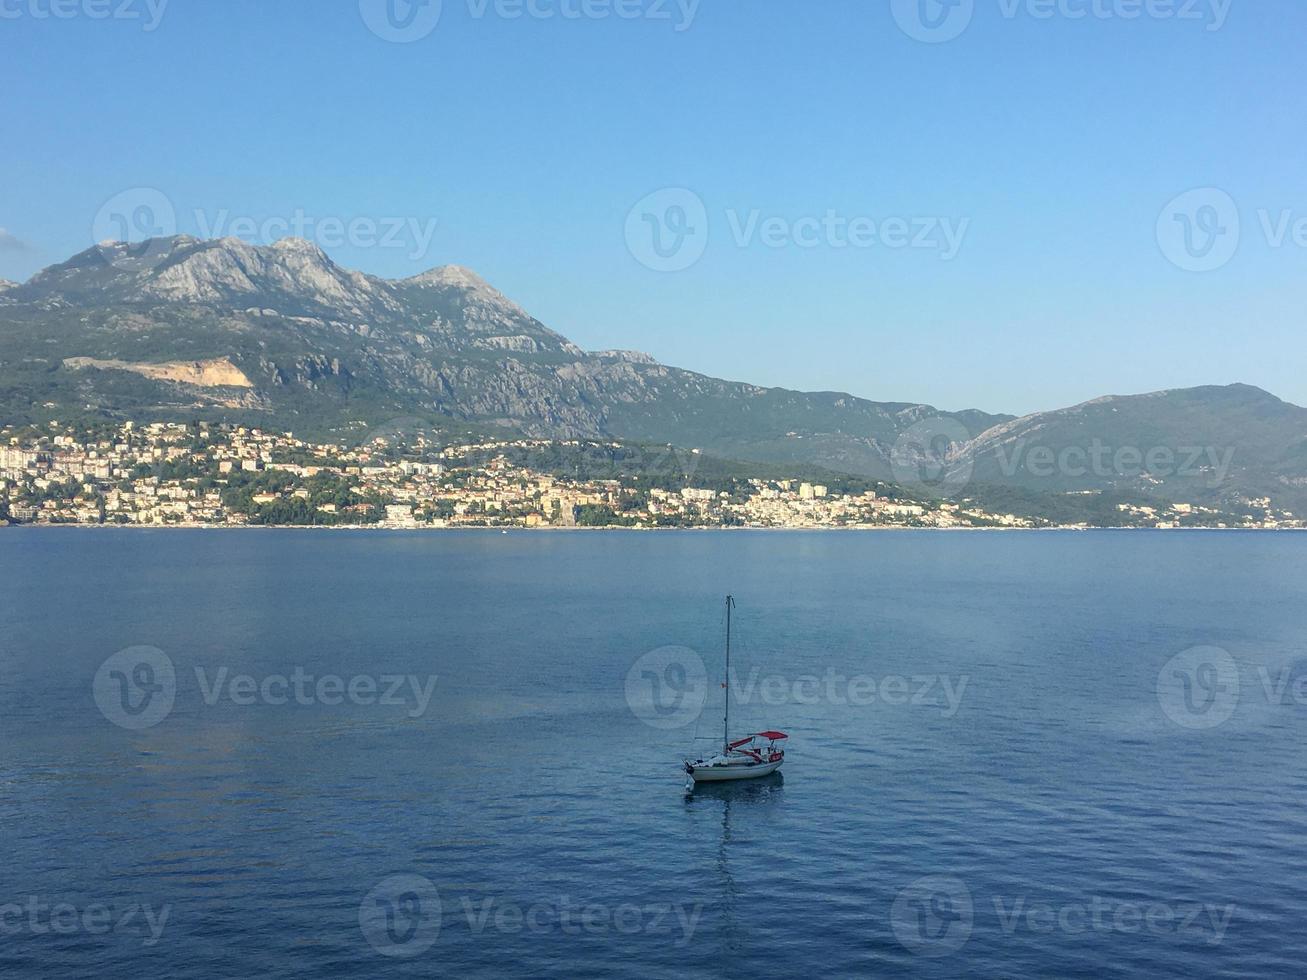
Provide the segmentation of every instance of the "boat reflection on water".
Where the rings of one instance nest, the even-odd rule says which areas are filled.
[[[750,942],[751,933],[750,896],[739,894],[728,860],[728,848],[733,845],[732,823],[733,811],[738,808],[743,814],[744,827],[741,842],[755,838],[758,829],[756,817],[760,809],[779,804],[783,801],[784,775],[778,771],[766,776],[744,781],[699,783],[686,790],[684,803],[687,815],[700,811],[704,816],[711,815],[713,807],[721,807],[720,835],[712,862],[718,898],[715,903],[720,919],[722,949],[729,951],[737,949]],[[745,910],[737,915],[737,898],[744,900]]]
[[[731,803],[756,804],[778,802],[784,785],[784,774],[778,770],[768,775],[750,780],[694,783],[686,787],[685,800],[687,805],[701,801],[719,800],[725,802],[724,815],[729,815]]]

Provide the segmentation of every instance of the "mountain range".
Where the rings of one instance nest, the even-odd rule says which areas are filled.
[[[964,487],[998,487],[1052,495],[1104,490],[1162,499],[1222,504],[1269,496],[1279,507],[1307,513],[1307,411],[1251,386],[1234,385],[1101,398],[1082,405],[1021,417],[974,410],[943,412],[925,404],[877,402],[838,392],[802,392],[711,378],[629,350],[584,351],[525,311],[467,268],[446,265],[407,279],[389,280],[340,267],[312,242],[287,238],[269,246],[179,236],[136,243],[102,243],[38,273],[24,284],[0,283],[0,422],[23,423],[75,415],[136,419],[219,418],[300,433],[358,440],[389,426],[427,426],[444,431],[671,444],[737,460],[817,466],[947,494]]]

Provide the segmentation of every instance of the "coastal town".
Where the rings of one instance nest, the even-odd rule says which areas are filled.
[[[355,445],[299,439],[294,434],[207,423],[124,423],[92,430],[54,422],[40,428],[0,428],[0,524],[186,526],[293,526],[415,528],[736,527],[780,528],[971,527],[1046,527],[1049,520],[987,511],[968,501],[912,499],[870,483],[836,486],[803,480],[696,474],[698,452],[591,442],[514,439],[440,445],[382,434]],[[1202,516],[1202,508],[1182,504],[1119,505],[1122,526],[1177,527]],[[1266,501],[1265,514],[1231,526],[1260,527],[1299,526],[1290,515],[1273,513]]]

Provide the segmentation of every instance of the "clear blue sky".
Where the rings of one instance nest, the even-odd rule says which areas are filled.
[[[675,365],[762,384],[849,391],[865,397],[1024,413],[1107,394],[1243,380],[1307,405],[1303,310],[1307,242],[1268,242],[1257,211],[1307,219],[1307,152],[1303,56],[1307,8],[1300,0],[1233,0],[1216,31],[1219,0],[1196,0],[1193,19],[1130,14],[1145,0],[1064,0],[1043,18],[1044,0],[975,0],[965,31],[947,43],[923,43],[901,29],[888,0],[702,0],[689,23],[675,1],[623,0],[637,18],[562,17],[582,0],[535,0],[551,17],[506,18],[477,0],[444,0],[439,22],[422,40],[390,44],[367,28],[358,0],[170,0],[152,32],[147,0],[122,0],[137,20],[89,17],[97,0],[71,0],[72,18],[42,17],[51,0],[0,0],[0,277],[20,279],[91,244],[101,206],[125,189],[156,188],[175,206],[177,230],[198,234],[228,215],[262,221],[280,216],[437,220],[430,247],[328,246],[337,262],[391,277],[454,261],[472,267],[542,320],[587,348],[639,348]],[[753,211],[763,218],[966,219],[961,248],[946,262],[939,248],[835,247],[818,232],[814,248],[734,238]],[[1238,251],[1215,271],[1189,272],[1168,261],[1156,231],[1164,207],[1181,192],[1215,186],[1232,197],[1242,223]],[[690,188],[704,204],[709,238],[700,260],[680,272],[655,272],[635,259],[624,229],[633,204],[663,187]]]

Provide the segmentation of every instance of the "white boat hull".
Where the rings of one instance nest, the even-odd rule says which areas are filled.
[[[734,761],[724,764],[689,764],[691,770],[688,774],[694,783],[728,781],[758,778],[769,775],[779,770],[783,763],[783,759],[775,762],[742,764]]]

